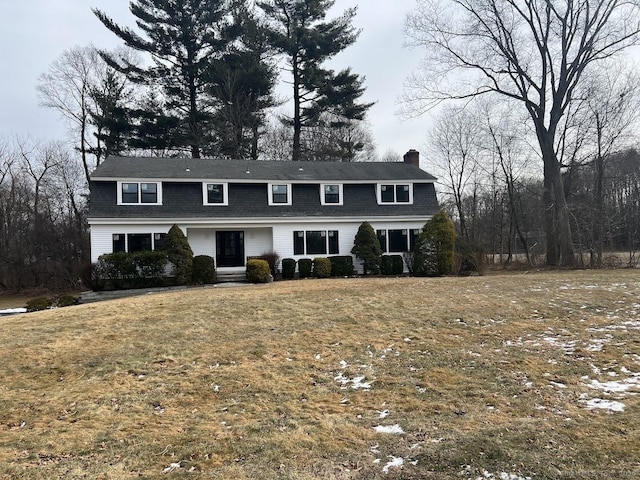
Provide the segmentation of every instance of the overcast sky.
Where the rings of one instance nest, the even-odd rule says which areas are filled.
[[[54,111],[39,106],[36,91],[37,78],[67,49],[92,44],[99,48],[112,49],[121,45],[121,41],[98,21],[91,11],[92,6],[100,9],[119,23],[132,25],[133,17],[128,10],[129,0],[0,0],[0,61],[0,137],[5,139],[17,136],[28,136],[35,140],[56,140],[65,138],[65,125]],[[420,53],[403,47],[403,25],[406,14],[414,8],[415,0],[396,0],[388,2],[337,0],[333,11],[337,14],[350,7],[359,6],[354,25],[362,31],[357,42],[336,57],[335,68],[352,67],[353,72],[366,76],[364,101],[377,103],[370,109],[369,120],[379,156],[391,149],[402,156],[409,148],[423,149],[429,118],[401,121],[396,114],[404,80],[419,65]]]

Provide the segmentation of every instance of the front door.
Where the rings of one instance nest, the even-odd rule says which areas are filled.
[[[244,231],[216,231],[216,267],[237,267],[245,265],[244,258]]]

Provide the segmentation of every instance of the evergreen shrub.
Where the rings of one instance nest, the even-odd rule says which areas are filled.
[[[456,238],[455,229],[453,223],[447,214],[442,210],[425,224],[418,238],[413,255],[413,271],[415,275],[432,276],[445,275],[451,273],[454,265],[455,238]]]
[[[95,290],[109,289],[144,288],[164,285],[164,274],[167,261],[165,252],[141,251],[132,253],[122,252],[101,255],[93,271],[93,281]]]
[[[383,255],[381,258],[381,273],[384,275],[392,275],[393,271],[392,266],[393,266],[392,261],[392,259],[390,255]]]
[[[45,310],[52,307],[53,303],[53,299],[48,297],[38,297],[27,301],[26,306],[28,312],[33,312],[38,311]]]
[[[215,261],[211,256],[203,255],[198,255],[193,258],[192,283],[201,285],[204,284],[213,284],[216,280]]]
[[[295,259],[290,258],[286,258],[282,260],[282,278],[287,280],[294,279],[295,277],[296,262]]]
[[[271,275],[269,265],[267,261],[262,259],[251,259],[247,261],[246,270],[247,280],[252,283],[267,283],[273,279]]]
[[[272,276],[275,278],[279,264],[280,257],[278,253],[274,252],[265,252],[260,255],[254,258],[262,259],[268,262]]]
[[[190,283],[191,279],[193,264],[193,253],[186,237],[180,228],[175,223],[166,235],[163,249],[166,254],[169,261],[173,266],[172,274],[177,285],[184,285]]]
[[[66,307],[76,305],[79,303],[79,298],[69,294],[63,294],[58,297],[56,301],[56,305],[59,307]]]
[[[400,275],[404,273],[404,267],[403,256],[398,254],[390,256],[392,261],[392,275]]]
[[[360,226],[354,240],[354,246],[350,252],[361,260],[363,264],[364,274],[378,274],[380,271],[380,267],[382,251],[376,234],[372,226],[367,222],[363,222]]]
[[[350,255],[343,256],[335,256],[329,257],[331,264],[331,271],[333,276],[349,276],[353,275],[353,257]]]
[[[331,263],[329,259],[325,257],[317,257],[313,259],[313,275],[318,278],[329,278],[331,275]]]
[[[311,276],[312,274],[312,260],[310,259],[305,259],[307,258],[298,260],[298,265],[299,277],[302,278],[307,278]]]

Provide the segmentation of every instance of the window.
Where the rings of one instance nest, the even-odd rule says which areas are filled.
[[[152,251],[152,245],[151,234],[127,234],[128,252],[147,251]]]
[[[376,233],[383,253],[400,253],[410,251],[412,251],[415,241],[420,230],[396,229],[391,229],[387,230],[377,230]]]
[[[411,184],[378,184],[378,203],[380,204],[413,203],[413,190]]]
[[[118,190],[119,199],[118,197],[119,204],[161,204],[161,184],[157,182],[143,182],[139,183],[135,182],[121,182],[119,192]]]
[[[316,255],[339,254],[339,238],[338,231],[331,230],[327,231],[293,231],[293,237],[294,255]]]
[[[400,230],[388,230],[389,252],[404,252],[408,251],[408,230],[404,229]]]
[[[112,248],[113,253],[124,252],[126,251],[125,236],[124,234],[115,234],[112,236],[113,246],[113,250]]]
[[[321,184],[321,205],[342,205],[342,184]]]
[[[205,205],[213,205],[224,206],[228,205],[228,184],[224,183],[203,183],[203,201]]]
[[[386,230],[376,230],[376,234],[382,251],[384,253],[388,252],[387,245]]]
[[[421,231],[420,229],[411,229],[410,232],[409,241],[410,239],[409,251],[413,252],[415,250],[415,246],[417,242],[417,240]]]
[[[163,248],[166,235],[165,233],[156,233],[152,234],[148,233],[130,233],[128,234],[113,234],[112,239],[113,253],[122,252],[129,252],[159,250]]]
[[[291,205],[290,184],[269,184],[269,205]]]

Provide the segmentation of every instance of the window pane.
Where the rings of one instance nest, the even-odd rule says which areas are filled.
[[[294,245],[294,255],[303,255],[304,253],[304,232],[302,231],[294,231],[293,233],[294,237],[293,241]]]
[[[272,185],[272,203],[288,203],[288,185]]]
[[[141,203],[157,203],[157,183],[140,183],[141,191]]]
[[[155,234],[154,235],[154,249],[155,251],[159,251],[163,249],[165,240],[166,234],[162,233],[157,233]]]
[[[128,234],[127,238],[128,242],[129,252],[144,251],[149,251],[152,249],[151,238],[151,234]]]
[[[410,232],[410,238],[409,236],[410,242],[410,250],[412,253],[415,249],[415,246],[420,233],[420,229],[412,229]]]
[[[396,185],[396,202],[400,202],[405,203],[409,202],[409,185]]]
[[[112,236],[113,242],[113,253],[122,252],[126,251],[125,250],[125,235],[123,234],[115,234]]]
[[[389,242],[389,252],[406,252],[408,249],[408,230],[388,230]]]
[[[138,203],[138,183],[122,183],[122,203]]]
[[[222,184],[207,184],[207,199],[208,203],[224,203],[224,188]]]
[[[339,250],[338,231],[328,231],[328,253],[331,254],[339,254]]]
[[[340,193],[339,185],[324,185],[324,203],[340,203],[340,197],[339,193]]]
[[[326,254],[327,250],[326,243],[326,231],[306,231],[306,245],[307,249],[306,253],[310,255],[315,254]]]
[[[394,186],[392,185],[381,185],[381,202],[384,203],[394,203]]]
[[[383,253],[387,252],[386,231],[387,230],[377,230],[376,232],[379,243]]]

